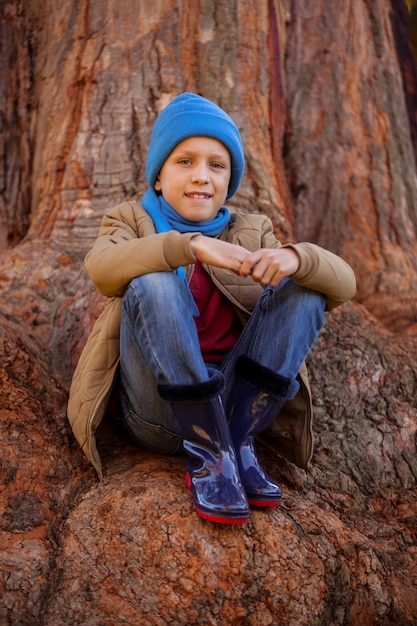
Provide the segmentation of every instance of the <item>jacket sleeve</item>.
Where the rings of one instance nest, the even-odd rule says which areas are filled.
[[[323,293],[326,297],[326,310],[331,310],[353,298],[356,292],[356,279],[352,268],[339,256],[315,244],[307,242],[299,243],[287,243],[283,245],[276,239],[273,230],[273,225],[269,218],[264,218],[262,226],[262,247],[291,247],[296,251],[300,259],[300,266],[296,273],[291,276],[292,280],[305,287]]]
[[[103,217],[97,239],[85,259],[85,267],[91,279],[102,294],[108,297],[121,297],[130,281],[137,276],[153,272],[166,271],[172,271],[182,266],[195,262],[195,257],[191,250],[190,241],[195,233],[182,234],[176,231],[156,234],[150,219],[132,203],[124,203],[107,212]]]
[[[290,277],[299,284],[308,288],[322,293],[327,297],[326,310],[331,310],[351,299],[355,295],[356,289],[356,281],[354,273],[351,267],[339,256],[312,243],[299,243],[295,244],[286,244],[282,247],[291,247],[296,251],[300,259],[300,266],[296,273]]]

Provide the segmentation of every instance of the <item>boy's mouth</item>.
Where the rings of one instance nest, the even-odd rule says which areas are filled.
[[[211,198],[211,194],[204,193],[200,192],[191,192],[185,194],[187,198],[196,199],[209,199]]]

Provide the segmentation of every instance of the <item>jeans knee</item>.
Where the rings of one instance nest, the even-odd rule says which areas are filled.
[[[148,302],[155,306],[161,306],[163,311],[168,302],[173,303],[181,301],[181,294],[184,287],[181,281],[175,273],[171,272],[154,272],[133,278],[125,292],[125,300],[128,305]]]
[[[160,294],[164,294],[171,289],[171,284],[175,282],[176,275],[171,272],[153,272],[136,277],[132,279],[127,289],[127,293],[132,293],[138,296],[151,294],[156,297]]]
[[[302,286],[287,278],[282,280],[277,287],[267,287],[264,294],[261,298],[265,302],[260,306],[267,314],[271,314],[275,311],[279,316],[290,316],[294,319],[300,318],[305,319],[315,319],[319,325],[324,323],[324,313],[326,302],[325,296],[319,292]]]
[[[311,304],[313,307],[318,306],[320,308],[324,308],[326,300],[324,295],[322,293],[303,286],[290,279],[286,279],[281,288],[281,282],[276,288],[271,290],[274,294],[278,292],[279,296],[287,298],[292,297],[303,303],[303,306]]]

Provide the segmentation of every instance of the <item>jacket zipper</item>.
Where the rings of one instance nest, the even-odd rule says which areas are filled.
[[[307,392],[308,400],[308,404],[307,402],[308,407],[309,429],[311,437],[311,449],[309,457],[307,461],[307,469],[310,470],[311,468],[311,463],[314,452],[314,443],[315,443],[314,439],[313,422],[313,418],[312,401]]]
[[[113,383],[113,375],[111,374],[105,384],[95,405],[91,411],[88,418],[87,423],[87,445],[90,456],[91,461],[99,476],[100,480],[103,480],[102,470],[95,457],[91,449],[91,444],[93,436],[92,433],[92,427],[94,420],[103,401],[105,397],[109,391]]]

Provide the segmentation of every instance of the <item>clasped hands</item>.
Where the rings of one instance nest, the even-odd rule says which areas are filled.
[[[199,261],[214,266],[230,270],[239,276],[246,277],[250,276],[255,282],[259,282],[264,286],[276,286],[283,277],[291,276],[298,270],[300,263],[299,255],[291,248],[280,248],[276,249],[264,248],[251,252],[241,246],[199,234],[191,239],[191,249]]]

